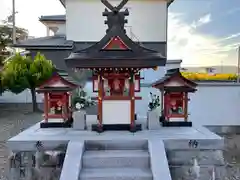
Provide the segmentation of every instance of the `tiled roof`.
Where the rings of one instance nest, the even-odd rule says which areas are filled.
[[[73,45],[73,41],[66,40],[65,36],[47,36],[49,37],[45,37],[30,39],[22,41],[20,41],[15,45],[13,46],[18,47],[34,48],[38,47],[38,49],[46,47],[49,49],[51,47],[61,47],[68,48],[72,49]]]
[[[58,70],[58,74],[64,79],[67,81],[76,85],[80,85],[81,84],[72,77],[70,76],[69,75],[66,71],[60,70]]]
[[[41,16],[39,19],[39,21],[66,21],[66,15],[50,15],[46,16]]]

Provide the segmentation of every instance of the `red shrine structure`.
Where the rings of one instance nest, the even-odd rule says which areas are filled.
[[[192,122],[188,122],[188,102],[189,100],[188,93],[197,91],[196,90],[197,84],[194,82],[189,80],[182,76],[182,75],[179,70],[180,69],[169,69],[163,78],[155,82],[152,86],[160,90],[162,99],[161,104],[162,115],[161,119],[163,127],[164,126],[192,126]]]
[[[72,116],[71,105],[71,91],[77,88],[78,86],[69,76],[65,75],[59,75],[59,73],[55,72],[50,79],[49,79],[40,86],[35,90],[39,93],[43,93],[44,95],[44,122],[41,123],[41,128],[58,127],[71,127]]]
[[[92,70],[93,74],[93,91],[98,93],[97,99],[98,103],[98,124],[92,126],[92,129],[101,132],[105,130],[129,130],[133,132],[141,129],[141,125],[135,123],[135,101],[141,99],[141,97],[136,96],[135,93],[140,91],[140,71],[145,68],[155,68],[158,66],[165,66],[166,62],[166,57],[163,57],[159,52],[145,48],[134,42],[126,35],[126,31],[124,28],[124,24],[128,22],[124,17],[129,15],[128,10],[120,11],[127,2],[128,1],[122,1],[117,7],[113,7],[110,3],[103,1],[102,2],[109,10],[105,9],[102,15],[108,17],[105,22],[108,26],[105,36],[97,43],[89,48],[77,51],[71,54],[65,61],[67,66],[71,68],[84,69]]]

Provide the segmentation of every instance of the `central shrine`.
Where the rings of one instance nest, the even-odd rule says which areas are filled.
[[[107,17],[105,23],[108,27],[106,34],[99,42],[89,48],[77,51],[71,54],[66,60],[66,65],[70,68],[85,68],[93,71],[93,91],[98,93],[97,102],[98,100],[98,123],[97,128],[99,132],[105,129],[115,129],[116,125],[120,129],[120,125],[124,129],[129,129],[132,131],[136,131],[137,129],[141,129],[141,126],[137,126],[135,122],[135,100],[139,100],[142,98],[135,96],[135,92],[140,92],[140,71],[145,68],[155,68],[159,66],[165,66],[166,62],[166,57],[162,56],[159,52],[145,48],[134,42],[127,36],[124,27],[127,22],[128,21],[124,18],[129,15],[128,9],[120,11],[127,2],[128,1],[123,1],[118,6],[114,7],[106,1],[102,1],[106,7],[110,8],[109,12],[106,8],[102,15]],[[121,109],[121,116],[116,116],[119,112]],[[94,126],[93,129],[97,129]]]

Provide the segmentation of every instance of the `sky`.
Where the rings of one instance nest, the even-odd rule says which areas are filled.
[[[169,7],[168,21],[168,59],[182,59],[183,61],[182,65],[187,66],[200,66],[223,65],[237,65],[237,48],[240,44],[240,23],[239,19],[240,11],[240,0],[177,0]],[[65,10],[59,1],[60,0],[16,0],[16,11],[18,12],[16,16],[16,24],[29,30],[29,35],[37,37],[46,36],[46,28],[37,19],[42,15],[49,15],[64,14]],[[11,13],[11,0],[0,0],[0,20],[7,18],[5,17]]]

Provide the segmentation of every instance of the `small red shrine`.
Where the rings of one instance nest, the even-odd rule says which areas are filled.
[[[68,80],[67,79],[68,76],[61,76],[57,73],[58,72],[54,73],[52,77],[45,82],[35,90],[39,93],[43,93],[44,95],[44,122],[40,123],[42,128],[53,127],[63,127],[67,126],[67,127],[71,126],[71,123],[67,123],[71,120],[72,116],[71,107],[70,109],[71,103],[71,91],[77,88],[79,86],[78,85]]]
[[[159,52],[145,48],[134,42],[128,37],[124,28],[124,24],[128,22],[124,17],[129,15],[128,10],[120,11],[127,2],[128,1],[124,0],[116,7],[113,7],[108,1],[101,1],[110,10],[109,12],[106,8],[102,15],[107,17],[106,23],[108,27],[106,34],[99,42],[88,48],[74,52],[65,60],[67,67],[75,69],[90,69],[93,73],[93,91],[98,93],[97,99],[98,103],[98,124],[93,125],[91,129],[101,132],[104,130],[129,130],[133,132],[141,129],[141,125],[135,123],[135,101],[141,99],[141,97],[135,95],[136,92],[140,92],[140,70],[147,68],[154,68],[158,66],[165,66],[166,62],[166,57],[163,57]]]
[[[163,78],[155,82],[152,86],[160,90],[162,99],[161,104],[161,108],[163,115],[161,118],[162,120],[162,125],[165,126],[192,126],[192,122],[188,122],[188,103],[189,99],[188,97],[188,93],[197,91],[196,90],[197,84],[194,82],[189,80],[182,76],[182,75],[179,70],[180,69],[169,69]]]

